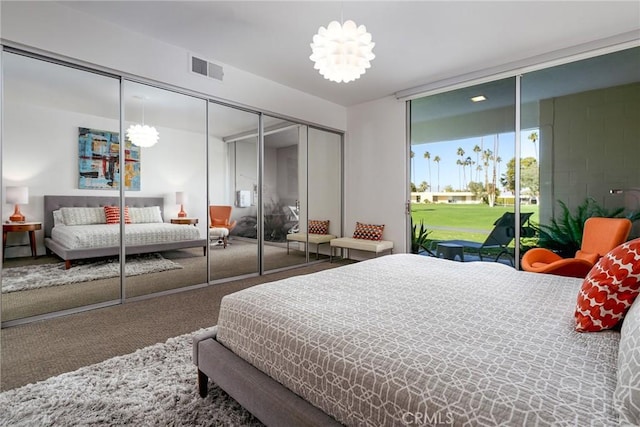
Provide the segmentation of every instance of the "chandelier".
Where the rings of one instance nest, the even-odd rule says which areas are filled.
[[[144,97],[134,96],[134,98],[141,99],[142,105],[142,124],[135,124],[130,126],[126,131],[126,135],[133,145],[146,148],[154,145],[158,142],[159,134],[155,128],[144,124]]]
[[[338,82],[349,82],[359,78],[370,66],[370,61],[376,57],[372,51],[374,45],[371,34],[367,33],[364,25],[357,26],[354,21],[348,20],[342,25],[336,21],[330,22],[326,29],[321,26],[310,45],[313,53],[309,58],[315,62],[314,68],[319,70],[320,74],[331,81]]]

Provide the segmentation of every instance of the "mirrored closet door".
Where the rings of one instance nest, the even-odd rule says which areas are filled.
[[[307,127],[302,125],[271,117],[266,116],[264,120],[263,183],[262,187],[263,197],[263,233],[264,239],[263,260],[264,270],[267,271],[299,265],[307,262],[307,249],[300,231],[300,223],[306,222],[307,214],[307,196],[306,192],[307,174]]]
[[[2,55],[3,73],[3,120],[2,170],[4,255],[2,278],[2,323],[85,306],[97,306],[120,302],[120,272],[117,259],[106,258],[104,252],[95,250],[95,242],[87,230],[104,221],[104,210],[91,202],[91,197],[98,195],[109,197],[115,202],[119,201],[116,151],[119,144],[119,79],[4,51]],[[115,230],[112,239],[119,242],[119,230]]]
[[[206,100],[130,81],[124,81],[125,127],[124,166],[121,170],[125,193],[125,273],[125,298],[133,298],[207,282],[208,215],[206,197],[207,164],[206,159]]]
[[[259,273],[258,209],[259,205],[258,192],[258,156],[260,119],[258,114],[220,104],[209,102],[208,181],[208,235],[210,251],[210,280],[214,281],[227,278]]]

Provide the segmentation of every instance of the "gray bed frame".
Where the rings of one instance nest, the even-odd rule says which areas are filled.
[[[73,260],[120,255],[120,246],[102,247],[87,249],[70,249],[53,240],[50,235],[54,225],[53,216],[53,211],[65,207],[90,207],[119,206],[119,197],[105,196],[66,196],[44,195],[44,243],[48,253],[54,253],[65,261],[65,269],[70,268]],[[138,254],[196,247],[203,247],[203,254],[206,255],[207,245],[207,239],[197,239],[146,245],[132,245],[126,246],[126,254]],[[165,199],[161,197],[126,197],[125,202],[126,206],[139,207],[159,206],[162,214]]]
[[[338,421],[279,383],[238,356],[216,340],[217,326],[210,330],[194,336],[193,341],[193,363],[198,367],[198,387],[200,396],[204,398],[208,392],[208,380],[211,380],[263,423],[268,426],[343,426]]]

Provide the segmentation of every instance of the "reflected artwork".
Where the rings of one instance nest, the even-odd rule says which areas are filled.
[[[118,189],[120,180],[119,133],[79,127],[79,189]],[[125,147],[125,167],[124,180],[125,190],[140,191],[140,147],[133,146],[130,141],[126,140]]]

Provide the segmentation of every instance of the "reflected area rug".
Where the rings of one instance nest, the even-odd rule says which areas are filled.
[[[66,271],[64,262],[7,268],[2,270],[2,293],[12,292],[95,280],[116,277],[120,276],[120,265],[117,258],[108,258],[95,261],[77,261],[73,263],[71,268]],[[153,253],[127,257],[125,265],[125,276],[132,276],[183,268],[180,264],[164,258],[159,253]]]
[[[36,383],[0,393],[0,426],[36,426],[120,425],[143,426],[261,426],[262,424],[217,386],[210,384],[208,397],[201,399],[197,390],[197,369],[192,363],[192,338],[196,332],[169,339],[163,343],[144,348],[131,354],[117,357]]]

